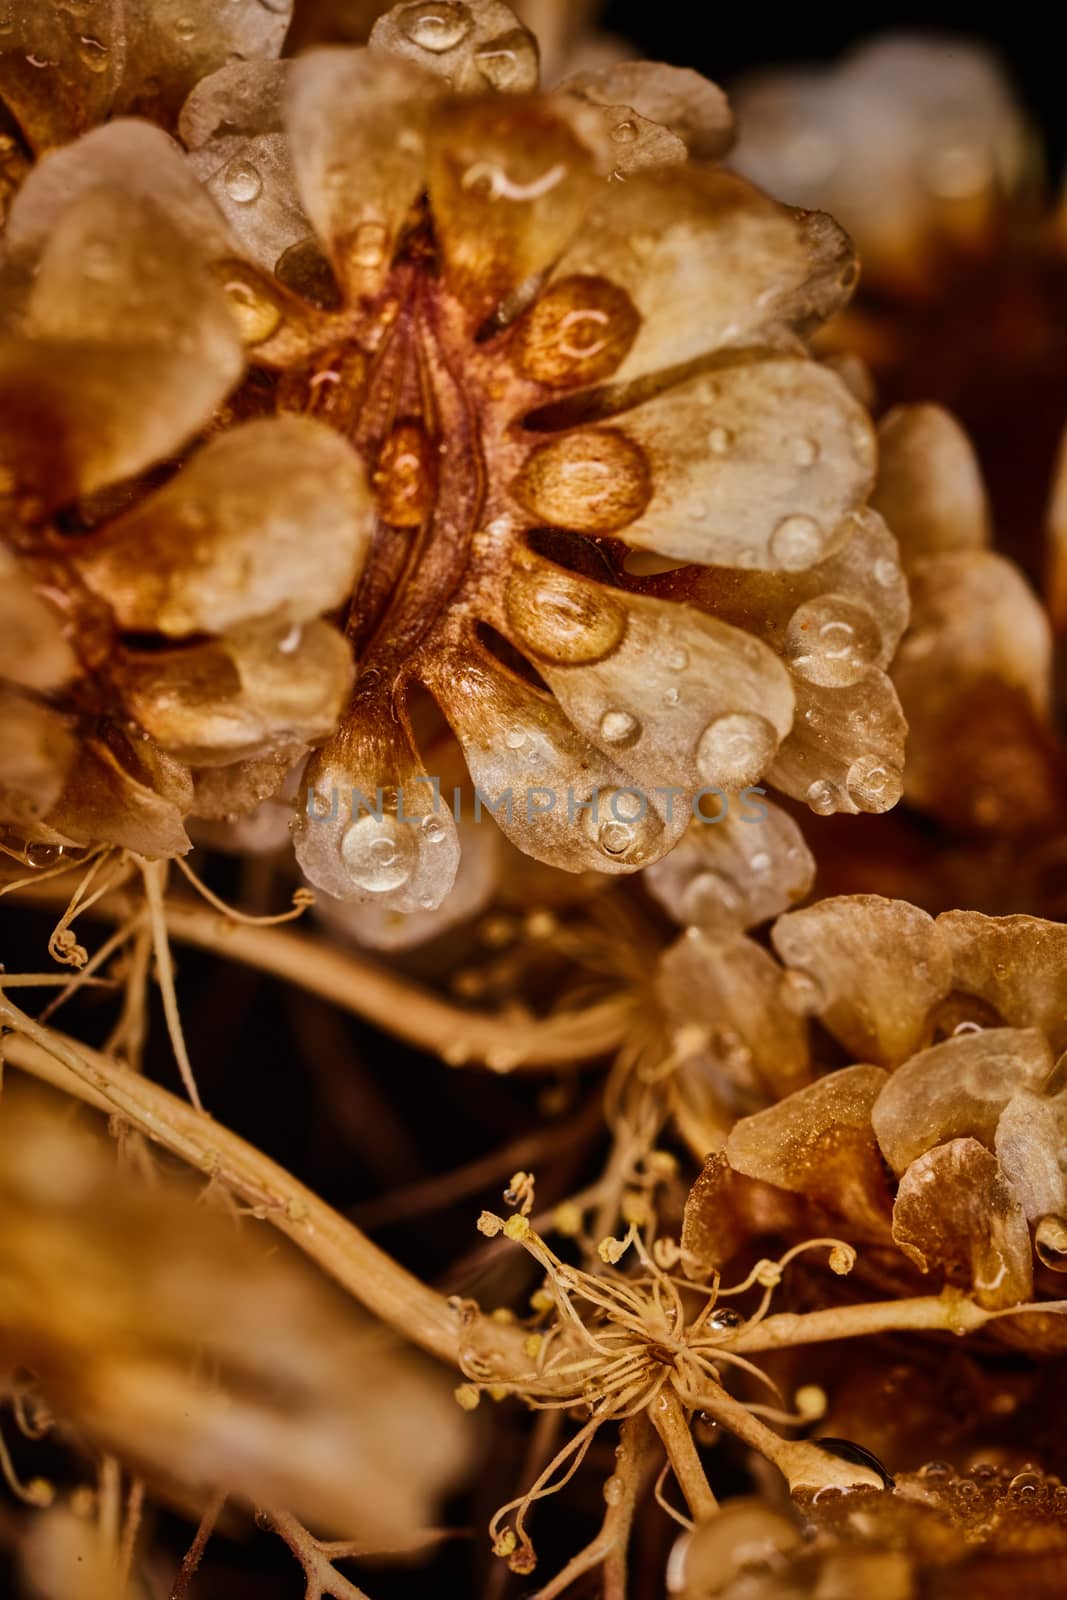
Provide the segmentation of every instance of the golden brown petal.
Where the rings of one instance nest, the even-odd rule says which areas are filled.
[[[993,1028],[960,1033],[912,1057],[896,1070],[873,1109],[872,1121],[882,1152],[899,1177],[920,1154],[948,1140],[970,1137],[992,1150],[1002,1111],[1019,1089],[1040,1090],[1054,1062],[1045,1036],[1037,1031]]]
[[[890,411],[879,424],[879,473],[871,504],[880,511],[899,542],[905,567],[924,557],[963,549],[979,549],[990,543],[990,511],[978,461],[968,436],[950,413],[935,404],[900,406]]]
[[[664,1006],[679,1027],[706,1029],[707,1043],[701,1055],[684,1067],[685,1075],[706,1074],[720,1103],[733,1115],[755,1108],[768,1098],[786,1096],[811,1077],[807,1023],[782,1003],[779,970],[770,955],[747,938],[716,939],[693,927],[660,958],[658,986]]]
[[[116,682],[128,711],[157,743],[183,762],[202,767],[263,755],[277,749],[320,742],[333,732],[350,692],[354,672],[350,649],[343,637],[327,623],[315,621],[291,628],[286,624],[244,630],[225,639],[172,651],[126,654],[117,668]]]
[[[1021,1087],[1008,1101],[996,1127],[995,1150],[998,1161],[1027,1218],[1036,1230],[1035,1247],[1041,1260],[1056,1271],[1067,1271],[1067,1176],[1060,1161],[1067,1141],[1067,1105],[1063,1093],[1050,1097]]]
[[[737,1123],[726,1143],[726,1157],[736,1170],[798,1194],[853,1223],[883,1232],[891,1202],[880,1154],[870,1126],[871,1109],[888,1080],[886,1073],[876,1066],[856,1065],[826,1075],[777,1104]]]
[[[124,0],[93,0],[77,8],[31,0],[10,0],[4,11],[0,33],[0,96],[10,107],[31,147],[38,152],[68,142],[106,118],[126,67],[126,44],[123,28]]]
[[[1054,1052],[1059,1053],[1067,1047],[1067,926],[1023,915],[996,918],[969,911],[952,911],[937,918],[937,929],[951,955],[954,988],[986,1000],[1009,1027],[1037,1027],[1046,1032]]]
[[[126,848],[150,858],[174,857],[191,849],[184,823],[193,801],[193,785],[188,769],[143,739],[132,740],[112,727],[103,737],[86,740],[80,747],[62,795],[46,820],[51,828],[74,842],[90,845],[105,843]]]
[[[808,894],[814,879],[816,865],[798,827],[788,814],[754,793],[728,797],[718,822],[692,822],[683,838],[670,854],[646,870],[644,881],[652,894],[676,921],[720,937],[744,931],[787,910]]]
[[[755,1180],[733,1170],[721,1150],[707,1155],[701,1172],[686,1199],[681,1240],[683,1269],[693,1278],[704,1277],[723,1269],[750,1237],[764,1233],[789,1234],[798,1222],[799,1202],[776,1187]]]
[[[691,69],[644,61],[622,61],[576,74],[562,85],[562,89],[603,107],[618,154],[618,169],[629,172],[637,165],[655,165],[693,157],[709,161],[719,159],[732,143],[734,124],[727,97],[719,87]],[[635,162],[632,153],[641,150],[647,127],[660,132],[657,161],[653,148],[643,151],[644,159]],[[661,137],[667,132],[680,148],[677,157]]]
[[[377,293],[389,271],[398,231],[425,182],[427,114],[440,86],[414,66],[365,49],[313,49],[293,63],[288,88],[287,123],[300,198],[343,286],[353,295]]]
[[[373,521],[373,504],[362,463],[350,446],[325,425],[309,418],[285,417],[246,423],[212,439],[170,483],[84,542],[77,553],[78,566],[89,585],[111,605],[121,628],[179,637],[200,632],[220,633],[262,618],[297,626],[341,603],[351,592],[366,557]]]
[[[922,1273],[936,1271],[949,1283],[971,1290],[979,1304],[993,1311],[1029,1300],[1033,1290],[1031,1240],[1024,1213],[995,1156],[972,1138],[960,1138],[936,1147],[912,1163],[901,1180],[893,1211],[893,1240]]]
[[[12,554],[0,544],[0,679],[38,692],[57,689],[74,677],[78,669],[77,660],[64,630],[60,615],[46,597],[37,591]]]
[[[172,126],[189,91],[202,79],[235,59],[272,58],[280,55],[293,10],[294,0],[124,0],[124,23],[127,41],[126,71],[113,110],[147,116]]]
[[[796,709],[793,726],[767,776],[776,788],[805,803],[820,816],[835,813],[883,813],[896,805],[902,795],[907,725],[894,686],[884,673],[874,668],[858,683],[830,688],[799,678],[795,679]]]
[[[443,78],[452,90],[461,94],[483,94],[487,92],[530,93],[538,87],[539,63],[536,39],[502,0],[417,0],[395,6],[376,22],[369,39],[375,49],[407,60]]]
[[[867,894],[832,898],[780,918],[772,931],[773,944],[787,967],[786,988],[796,1006],[816,1014],[854,1057],[893,1067],[911,1056],[922,1043],[929,1012],[952,988],[952,954],[944,929],[921,910],[906,903]]]
[[[77,756],[77,743],[70,720],[57,711],[0,682],[0,726],[4,735],[0,741],[0,820],[30,832],[47,814],[59,799],[69,770]]]

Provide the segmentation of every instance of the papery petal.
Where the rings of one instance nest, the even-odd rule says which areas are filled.
[[[1009,1027],[1034,1027],[1043,1029],[1056,1053],[1067,1048],[1067,927],[1028,916],[987,917],[972,911],[952,911],[937,917],[937,929],[951,955],[954,988],[986,1000]]]
[[[646,870],[644,881],[650,892],[676,921],[721,937],[744,931],[787,910],[807,895],[815,878],[815,862],[796,823],[786,812],[753,794],[730,798],[727,813],[715,824],[694,821],[672,853]]]
[[[511,486],[512,495],[537,519],[590,534],[618,532],[629,545],[703,564],[794,571],[812,567],[845,542],[852,528],[846,519],[862,504],[873,477],[873,440],[863,411],[835,376],[806,359],[770,358],[741,363],[691,380],[641,405],[605,428],[569,431],[536,446]]]
[[[693,360],[726,345],[749,340],[776,325],[821,322],[846,299],[857,277],[850,245],[831,219],[795,213],[774,203],[731,173],[693,165],[635,174],[624,183],[610,183],[555,270],[554,279],[580,274],[604,277],[628,293],[643,320],[638,340],[618,376],[625,381]]]
[[[169,484],[85,541],[77,551],[77,563],[88,584],[110,604],[122,628],[177,637],[200,632],[219,633],[264,617],[297,625],[337,605],[349,595],[366,559],[375,509],[362,464],[350,446],[325,425],[308,418],[284,417],[246,423],[212,439]]]
[[[309,752],[303,745],[294,745],[257,758],[236,761],[222,767],[212,766],[193,769],[194,797],[191,815],[197,820],[196,833],[198,839],[208,828],[212,847],[244,854],[288,847],[297,785]]]
[[[461,94],[483,94],[491,90],[509,93],[529,93],[537,88],[539,72],[538,45],[529,30],[520,24],[512,8],[500,0],[420,0],[395,6],[375,24],[369,40],[375,49],[403,58],[443,78],[452,89]]]
[[[440,88],[417,68],[369,50],[324,49],[311,51],[293,63],[289,79],[287,123],[299,194],[343,286],[352,294],[376,294],[389,270],[399,229],[424,185],[428,111]]]
[[[1046,1038],[1037,1031],[993,1028],[958,1034],[911,1057],[895,1071],[873,1108],[872,1121],[882,1152],[899,1177],[914,1160],[935,1145],[968,1136],[992,1150],[1001,1113],[1018,1089],[1040,1089],[1054,1063]]]
[[[651,792],[658,784],[690,791],[704,784],[738,790],[756,782],[767,768],[792,719],[793,697],[787,674],[771,651],[747,634],[693,610],[607,589],[521,550],[508,581],[500,627],[517,647],[535,656],[539,671],[572,724]]]
[[[0,680],[38,691],[58,689],[78,672],[77,659],[67,638],[59,612],[37,591],[12,554],[0,545]]]
[[[455,882],[460,850],[455,820],[437,784],[425,771],[407,724],[399,719],[393,706],[360,696],[358,683],[356,697],[336,736],[310,760],[304,777],[302,806],[293,828],[297,861],[313,886],[342,901],[370,901],[381,913],[427,911],[438,908]]]
[[[432,113],[429,155],[429,192],[435,227],[442,246],[445,278],[479,325],[537,274],[550,267],[580,228],[603,181],[596,174],[592,152],[572,124],[583,121],[568,114],[567,102],[510,97],[444,101]]]
[[[484,652],[469,647],[455,657],[441,654],[429,665],[424,677],[458,738],[482,802],[507,837],[533,858],[570,872],[629,873],[664,854],[684,831],[686,814],[676,805],[670,818],[663,798],[633,787],[627,771],[592,746],[565,717],[553,698],[523,681]]]
[[[185,97],[200,80],[237,58],[273,58],[280,55],[292,14],[294,0],[173,0],[124,0],[128,64],[114,110],[134,113],[173,124]]]
[[[974,1139],[962,1138],[937,1146],[912,1164],[902,1178],[893,1209],[893,1237],[898,1246],[922,1273],[936,1271],[952,1284],[971,1290],[979,1304],[992,1311],[1030,1300],[1033,1290],[1031,1240],[1024,1213],[995,1156]]]
[[[900,545],[902,559],[908,568],[919,558],[950,551],[981,548],[990,542],[990,512],[979,463],[968,436],[950,412],[930,403],[895,407],[879,422],[879,475],[870,503],[882,514]]]
[[[906,903],[866,894],[828,899],[780,918],[771,933],[775,949],[788,969],[786,989],[799,1008],[816,1014],[853,1056],[891,1067],[907,1059],[923,1044],[929,1012],[952,988],[952,954],[945,930],[920,909]]]
[[[37,152],[68,142],[104,119],[111,107],[126,66],[126,41],[123,26],[124,0],[93,0],[76,8],[25,0],[12,0],[5,10],[0,38],[0,96],[11,109],[31,147]]]
[[[610,111],[621,171],[629,171],[634,165],[630,152],[640,147],[639,131],[646,122],[670,133],[681,146],[681,161],[688,155],[700,160],[716,160],[724,154],[733,139],[734,123],[727,98],[719,87],[693,70],[647,61],[619,61],[598,69],[581,72],[564,82],[562,88]],[[639,123],[633,132],[626,128],[627,113],[636,113]],[[659,164],[645,160],[640,165]]]
[[[761,1183],[733,1170],[722,1152],[715,1152],[705,1158],[704,1165],[686,1200],[681,1240],[683,1269],[693,1278],[706,1276],[723,1268],[750,1237],[763,1233],[790,1233],[797,1220],[797,1203],[777,1188]]]
[[[888,1218],[891,1202],[880,1155],[870,1125],[871,1109],[887,1081],[886,1073],[874,1066],[858,1065],[830,1073],[777,1104],[737,1123],[726,1144],[726,1156],[733,1169],[796,1193],[854,1223],[883,1232]]]
[[[796,707],[793,726],[767,776],[774,786],[794,798],[803,800],[818,814],[870,812],[881,813],[896,805],[902,794],[907,725],[894,686],[885,674],[874,668],[858,683],[830,689],[795,677]]]
[[[699,1067],[709,1075],[719,1101],[734,1115],[757,1106],[770,1097],[786,1096],[811,1077],[807,1022],[782,1004],[780,972],[768,952],[746,938],[716,939],[693,927],[661,957],[657,979],[660,998],[669,1016],[681,1027],[698,1027],[707,1030],[707,1045]],[[699,1069],[690,1062],[683,1070],[688,1075]]]
[[[112,728],[106,737],[88,740],[82,744],[62,795],[47,819],[49,826],[75,842],[87,844],[110,843],[151,858],[172,857],[186,853],[191,846],[183,824],[193,800],[193,785],[187,769],[146,741],[129,739]]]
[[[77,743],[72,722],[58,711],[0,682],[0,725],[4,735],[0,743],[0,821],[31,829],[45,817],[59,799],[69,771],[77,756]]]
[[[1062,1165],[1062,1156],[1067,1140],[1067,1106],[1063,1094],[1050,1098],[1022,1087],[1009,1099],[996,1128],[995,1151],[1002,1170],[1030,1223],[1038,1226],[1045,1218],[1060,1223],[1060,1248],[1051,1260],[1044,1246],[1040,1229],[1036,1241],[1038,1252],[1045,1264],[1063,1271],[1062,1249],[1064,1221],[1067,1216],[1067,1178]]]
[[[305,241],[313,246],[312,227],[300,201],[290,148],[284,129],[284,94],[291,66],[290,62],[236,62],[211,75],[195,88],[182,109],[179,131],[189,152],[189,163],[229,226],[243,257],[274,273],[284,253]]]
[[[128,653],[120,663],[115,678],[127,709],[157,744],[191,766],[209,766],[326,739],[335,727],[348,698],[355,674],[350,649],[343,637],[328,624],[315,621],[293,630],[287,624],[235,633],[222,640],[168,652]]]

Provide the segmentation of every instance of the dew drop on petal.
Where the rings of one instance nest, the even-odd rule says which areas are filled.
[[[891,587],[896,583],[900,574],[897,564],[889,558],[881,558],[875,562],[873,569],[873,575],[877,583],[882,587]]]
[[[524,29],[517,28],[475,51],[475,59],[482,77],[491,88],[500,93],[529,91],[536,85],[538,65],[532,39]]]
[[[831,783],[824,779],[818,779],[811,784],[805,796],[808,805],[816,814],[824,816],[830,815],[837,809],[838,799],[837,791]]]
[[[729,429],[720,425],[711,428],[708,438],[708,446],[714,454],[724,455],[729,451],[733,442],[733,434]]]
[[[826,998],[820,982],[811,974],[799,968],[789,968],[783,973],[780,985],[780,997],[785,1008],[796,1016],[815,1015],[823,1009],[826,1003]]]
[[[604,659],[618,647],[626,630],[626,609],[614,596],[565,572],[552,570],[540,572],[515,572],[509,584],[506,599],[507,620],[520,642],[536,654],[556,663],[587,664]]]
[[[428,2],[411,5],[402,10],[398,19],[400,30],[418,47],[437,54],[453,49],[467,38],[473,27],[473,19],[467,6],[454,0],[428,0]]]
[[[100,73],[106,70],[109,58],[109,51],[107,46],[95,37],[88,35],[79,36],[77,51],[79,57],[83,63],[91,72]]]
[[[243,341],[250,346],[261,343],[272,335],[281,324],[282,314],[277,302],[250,276],[235,275],[223,279],[223,286],[230,308],[236,319]]]
[[[609,788],[598,792],[595,804],[582,812],[582,825],[587,835],[605,855],[614,860],[638,862],[647,856],[651,844],[663,829],[659,819],[651,810],[645,797],[639,792]]]
[[[872,755],[861,755],[850,765],[846,778],[846,789],[850,798],[862,811],[881,812],[892,808],[900,799],[902,792],[902,778],[900,772]]]
[[[263,184],[262,177],[257,167],[243,157],[236,157],[227,167],[224,176],[224,185],[226,192],[233,201],[242,204],[251,204],[262,194]]]
[[[731,789],[742,788],[756,782],[773,758],[779,742],[775,728],[767,719],[755,713],[733,712],[717,717],[701,734],[696,751],[696,763],[699,774],[707,784]]]
[[[174,24],[174,34],[181,42],[190,42],[195,36],[197,31],[195,18],[186,16],[177,18]]]
[[[611,132],[611,137],[614,142],[620,144],[632,144],[638,139],[638,130],[636,124],[631,120],[627,119],[616,125]]]
[[[63,854],[63,846],[40,842],[30,843],[25,852],[25,858],[27,865],[34,869],[40,869],[53,865]]]
[[[606,1502],[609,1506],[616,1506],[622,1503],[625,1492],[625,1486],[622,1479],[615,1475],[611,1475],[605,1482],[603,1486],[603,1495]]]
[[[938,1481],[945,1481],[955,1478],[955,1471],[951,1463],[941,1460],[937,1460],[926,1463],[919,1468],[918,1475],[923,1478]]]
[[[671,687],[664,692],[663,699],[664,704],[668,706],[675,706],[679,703],[681,698],[680,691],[675,687]]]
[[[599,731],[601,739],[607,743],[617,747],[627,747],[633,744],[640,735],[641,725],[637,718],[625,710],[612,709],[605,712],[600,720]]]
[[[383,893],[402,887],[411,877],[417,855],[417,847],[413,830],[385,814],[380,821],[377,816],[369,815],[360,818],[347,829],[341,841],[341,854],[353,883],[368,892]]]
[[[514,750],[522,749],[527,740],[526,731],[519,726],[508,729],[505,735],[505,743],[508,748]]]
[[[814,564],[819,559],[825,544],[825,537],[818,523],[811,516],[795,514],[786,517],[779,522],[772,534],[769,547],[771,555],[782,569],[788,571],[802,570]]]
[[[689,665],[689,654],[683,649],[675,649],[668,652],[666,658],[666,664],[669,670],[676,672],[684,671]]]
[[[846,687],[860,681],[876,661],[881,647],[881,636],[876,620],[866,606],[842,596],[830,594],[817,597],[798,608],[787,626],[784,649],[785,659],[799,676],[823,687]]]
[[[741,1313],[730,1307],[719,1307],[713,1311],[707,1324],[713,1331],[720,1332],[733,1331],[743,1326],[745,1320]]]

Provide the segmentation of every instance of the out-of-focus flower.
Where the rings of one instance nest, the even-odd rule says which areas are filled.
[[[232,1215],[206,1207],[185,1185],[143,1183],[117,1167],[113,1148],[44,1108],[17,1108],[5,1102],[0,1155],[0,1386],[31,1377],[60,1423],[80,1441],[111,1452],[163,1496],[190,1510],[202,1509],[218,1492],[301,1516],[321,1531],[367,1538],[380,1548],[406,1541],[432,1518],[434,1502],[463,1468],[463,1431],[449,1393],[417,1359],[397,1351],[364,1327],[344,1297],[301,1260],[239,1229]]]
[[[784,970],[754,944],[748,958],[759,965],[766,998],[744,1037],[768,1084],[784,1056],[768,1018],[792,1016],[797,1066],[823,1075],[731,1128],[702,1187],[695,1190],[688,1245],[709,1258],[736,1247],[736,1229],[719,1235],[713,1199],[731,1172],[802,1198],[808,1208],[851,1224],[856,1238],[883,1249],[893,1245],[914,1268],[970,1291],[989,1310],[1019,1305],[1052,1286],[1067,1263],[1067,1183],[1058,1158],[1067,1136],[1067,1105],[1057,1061],[1067,1046],[1067,928],[1030,917],[991,918],[960,910],[933,919],[913,906],[871,895],[826,900],[778,919],[771,938]],[[679,960],[686,963],[698,996],[718,985],[723,952],[698,933],[666,956],[666,981],[676,980]],[[994,1325],[1001,1337],[1037,1347],[1062,1348],[1063,1327],[1057,1318],[1036,1315]],[[817,1020],[838,1048],[828,1052],[808,1020]]]
[[[312,619],[352,595],[344,622],[360,671],[337,735],[311,761],[297,847],[304,870],[325,891],[408,913],[440,904],[457,870],[457,827],[418,755],[405,704],[415,684],[430,690],[463,748],[474,783],[499,802],[497,821],[523,851],[572,871],[630,872],[663,855],[684,831],[694,791],[770,781],[821,811],[883,810],[898,799],[904,722],[885,670],[905,621],[906,599],[891,537],[864,504],[874,472],[868,417],[838,377],[811,359],[800,336],[847,299],[856,270],[840,233],[826,218],[791,212],[700,161],[730,136],[721,95],[690,73],[628,64],[539,99],[534,41],[499,0],[467,4],[400,5],[375,25],[370,51],[315,51],[290,64],[232,63],[197,86],[180,118],[190,160],[230,231],[157,131],[121,120],[52,155],[25,184],[8,227],[7,279],[22,295],[3,422],[14,507],[21,508],[23,562],[47,554],[51,587],[101,611],[97,631],[183,641],[177,657],[143,656],[117,678],[123,710],[178,770],[233,764],[241,739],[189,712],[202,682],[215,709],[218,643],[248,625],[285,627],[267,645],[333,654],[335,638]],[[98,491],[180,448],[234,387],[241,364],[216,301],[199,280],[210,259],[243,334],[249,371],[200,452],[164,487],[108,519]],[[276,782],[283,741],[265,712],[249,753],[276,761],[211,790],[215,809],[237,811]],[[94,430],[82,428],[91,384],[62,382],[93,319],[110,377],[93,386]],[[291,732],[310,743],[342,680],[338,670]],[[166,367],[167,406],[148,403],[163,378],[162,342],[186,361],[185,389]],[[113,382],[119,338],[140,343],[127,381]],[[50,515],[75,501],[81,537],[54,533]],[[362,461],[376,491],[369,559]],[[155,225],[161,196],[186,246]],[[67,458],[59,472],[42,442],[58,435]],[[382,791],[381,815],[363,814],[358,798]]]

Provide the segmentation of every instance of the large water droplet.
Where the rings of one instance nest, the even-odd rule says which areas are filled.
[[[641,320],[628,293],[605,279],[590,275],[577,275],[562,279],[541,296],[521,323],[513,357],[524,374],[545,385],[562,388],[610,377],[631,348]]]
[[[880,813],[892,808],[900,799],[902,792],[902,777],[899,770],[874,755],[866,754],[857,758],[850,766],[846,778],[846,790],[851,800],[863,812]]]
[[[520,749],[526,744],[527,734],[525,730],[517,726],[508,729],[505,735],[505,743],[508,748],[514,750]]]
[[[831,783],[824,779],[817,779],[810,786],[805,797],[808,805],[816,814],[824,816],[830,815],[837,809],[838,797],[837,791]]]
[[[25,852],[25,858],[27,865],[34,869],[42,869],[53,865],[60,860],[64,852],[63,846],[41,842],[35,842],[28,845]]]
[[[616,747],[630,747],[637,741],[641,732],[641,725],[638,719],[625,710],[612,709],[605,712],[600,720],[599,731],[602,740]]]
[[[830,594],[820,596],[799,607],[788,623],[784,645],[784,655],[795,672],[810,682],[826,687],[845,687],[860,681],[876,661],[881,647],[881,638],[876,620],[866,607],[843,596]]]
[[[701,777],[709,786],[720,786],[727,789],[739,789],[755,783],[767,768],[778,746],[778,736],[774,726],[765,718],[755,713],[733,712],[716,718],[701,735],[696,751],[696,764]]]
[[[719,1307],[713,1311],[708,1321],[708,1325],[714,1332],[726,1332],[738,1329],[744,1325],[745,1319],[741,1313],[730,1307]]]
[[[399,14],[398,23],[401,30],[415,45],[436,54],[453,49],[469,35],[473,26],[473,19],[467,6],[454,0],[426,0],[426,2],[408,6]]]
[[[522,28],[516,28],[476,50],[475,58],[481,75],[491,88],[501,93],[528,91],[535,88],[538,68],[536,56],[531,38]]]
[[[263,189],[263,179],[257,167],[247,159],[239,156],[229,163],[224,175],[224,187],[231,200],[241,204],[251,204],[259,197]]]
[[[580,533],[603,534],[617,530],[636,520],[646,510],[653,492],[648,461],[640,447],[619,430],[605,429],[574,431],[538,448],[530,455],[511,485],[512,492],[526,510],[546,523]]]
[[[770,540],[769,552],[781,569],[788,571],[804,570],[815,563],[821,555],[825,545],[825,538],[819,524],[811,517],[800,513],[783,518],[775,528]]]
[[[611,138],[616,143],[625,145],[634,143],[638,137],[638,127],[632,120],[627,119],[617,124],[611,131]]]
[[[383,893],[399,888],[409,881],[417,858],[417,844],[412,828],[385,814],[380,821],[374,815],[359,817],[346,831],[341,842],[341,854],[353,883],[368,892]]]
[[[624,606],[615,596],[566,572],[551,570],[540,572],[517,571],[509,582],[506,598],[507,617],[513,631],[528,649],[555,663],[587,664],[604,659],[618,647],[625,633],[627,618]]]
[[[614,860],[636,863],[646,858],[651,844],[662,830],[659,818],[650,808],[646,798],[639,792],[609,788],[599,792],[595,807],[582,812],[582,824],[587,835],[605,855]]]

